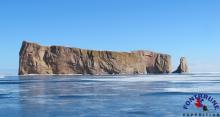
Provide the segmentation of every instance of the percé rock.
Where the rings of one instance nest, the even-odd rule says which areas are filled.
[[[19,57],[19,75],[32,74],[90,74],[94,75],[109,74],[144,74],[149,73],[151,74],[170,73],[172,69],[171,60],[171,56],[166,54],[162,54],[146,51],[119,52],[105,51],[85,50],[87,49],[74,48],[58,46],[42,46],[38,44],[29,42],[23,41],[22,46],[20,50]]]
[[[181,57],[180,60],[180,64],[177,69],[177,70],[172,73],[187,73],[188,71],[188,66],[187,61],[185,57]]]

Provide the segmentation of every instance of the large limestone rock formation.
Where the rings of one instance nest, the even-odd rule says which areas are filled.
[[[143,74],[150,73],[154,74],[165,73],[170,73],[172,69],[171,64],[171,56],[166,54],[162,54],[146,51],[119,52],[105,51],[85,50],[85,49],[65,47],[59,46],[42,46],[38,44],[24,41],[20,50],[19,70],[19,75],[30,74],[92,74],[96,75],[103,74]]]
[[[177,70],[172,73],[187,73],[188,71],[188,66],[187,61],[185,57],[181,57],[180,61],[180,65],[178,66]]]

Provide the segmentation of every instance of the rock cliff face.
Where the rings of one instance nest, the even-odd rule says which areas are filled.
[[[180,61],[180,65],[178,66],[177,70],[172,73],[187,73],[188,71],[188,66],[187,61],[185,57],[181,57]]]
[[[73,48],[58,46],[42,46],[38,44],[24,41],[20,50],[19,65],[19,75],[30,74],[92,74],[96,75],[105,74],[143,74],[150,73],[154,74],[165,73],[170,73],[172,69],[171,64],[171,56],[166,54],[162,54],[146,51],[119,52],[106,51],[84,50],[86,49]]]

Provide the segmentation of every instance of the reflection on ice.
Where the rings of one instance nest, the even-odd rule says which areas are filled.
[[[27,76],[15,76],[5,77],[4,79],[0,79],[0,116],[18,117],[31,116],[38,116],[42,117],[57,116],[72,117],[73,115],[78,116],[153,116],[159,116],[163,115],[171,117],[175,117],[181,115],[182,111],[182,105],[185,101],[185,99],[194,93],[211,93],[211,95],[215,95],[215,98],[220,99],[220,90],[219,86],[220,80],[220,75],[216,74],[186,74],[184,75],[160,75],[116,76],[83,76],[79,75],[75,76],[67,75],[60,76],[62,75],[41,76],[37,75]]]

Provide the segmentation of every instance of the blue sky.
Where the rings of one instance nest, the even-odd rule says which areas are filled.
[[[220,47],[220,1],[216,0],[0,0],[0,43],[1,41],[0,51],[1,55],[0,60],[0,70],[11,69],[17,70],[18,66],[18,55],[21,44],[23,40],[37,42],[46,45],[61,45],[92,49],[104,50],[125,51],[144,49],[165,53],[172,55],[173,66],[176,67],[181,56],[187,56],[191,72],[220,72],[220,53],[219,55]]]

